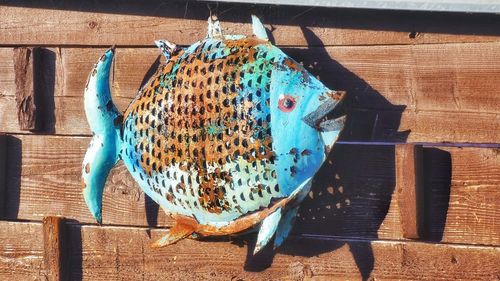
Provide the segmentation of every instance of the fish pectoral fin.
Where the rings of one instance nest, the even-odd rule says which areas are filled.
[[[265,247],[273,236],[277,229],[282,216],[282,211],[281,207],[275,210],[275,211],[265,218],[262,222],[258,233],[257,240],[253,253],[255,255]]]
[[[289,234],[293,226],[296,216],[298,212],[299,206],[297,205],[286,211],[279,223],[276,232],[276,236],[274,240],[274,249],[276,249],[281,246],[281,244],[285,241]]]
[[[158,240],[152,244],[152,248],[157,248],[167,246],[175,243],[185,238],[186,238],[194,233],[194,229],[191,226],[183,224],[176,222],[176,224],[170,229],[169,229],[168,233]]]

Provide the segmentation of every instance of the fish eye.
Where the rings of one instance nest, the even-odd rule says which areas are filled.
[[[296,104],[296,99],[289,95],[281,95],[278,102],[278,107],[281,111],[286,112],[290,112],[295,108]]]

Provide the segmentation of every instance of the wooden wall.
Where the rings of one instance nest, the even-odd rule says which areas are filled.
[[[173,246],[157,250],[148,247],[172,222],[137,187],[123,165],[116,167],[109,178],[104,196],[103,226],[96,226],[81,196],[80,177],[81,163],[91,135],[83,112],[83,89],[87,75],[94,62],[108,46],[118,45],[111,78],[114,102],[123,110],[160,61],[159,52],[153,45],[153,40],[163,38],[186,46],[204,37],[208,12],[206,3],[194,2],[137,1],[115,2],[48,1],[43,2],[13,1],[0,4],[0,135],[0,158],[0,255],[0,280],[43,280],[54,277],[47,255],[43,218],[47,216],[64,216],[64,244],[65,276],[72,280],[201,280],[399,280],[500,280],[500,21],[499,15],[424,13],[221,4],[216,8],[226,33],[251,34],[250,13],[258,14],[272,35],[272,40],[321,79],[329,87],[347,91],[346,112],[349,119],[341,140],[316,178],[313,189],[303,204],[292,236],[275,255],[269,251],[253,258],[247,245],[254,243],[254,236],[208,241],[183,241]],[[424,228],[421,240],[404,239],[396,184],[395,143],[423,143]],[[14,55],[21,47],[38,47],[34,81],[37,131],[22,130],[18,120]]]

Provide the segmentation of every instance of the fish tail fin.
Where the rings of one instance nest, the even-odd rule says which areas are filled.
[[[83,194],[87,206],[92,214],[99,224],[102,223],[102,200],[104,187],[108,174],[120,157],[119,151],[121,146],[120,133],[121,130],[122,116],[112,102],[109,81],[109,75],[114,53],[114,47],[105,52],[94,66],[88,78],[84,94],[84,104],[87,120],[92,131],[93,136],[84,158],[82,170],[82,175],[84,187]]]

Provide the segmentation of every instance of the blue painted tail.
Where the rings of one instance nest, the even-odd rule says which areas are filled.
[[[119,159],[119,152],[121,144],[120,139],[120,132],[122,116],[118,111],[112,101],[109,84],[109,75],[114,53],[114,48],[111,48],[103,55],[95,65],[89,76],[85,89],[84,96],[84,104],[86,116],[90,127],[92,131],[93,137],[87,150],[83,161],[82,176],[84,185],[83,194],[88,208],[98,223],[102,223],[102,202],[103,192],[107,177],[110,171]]]

